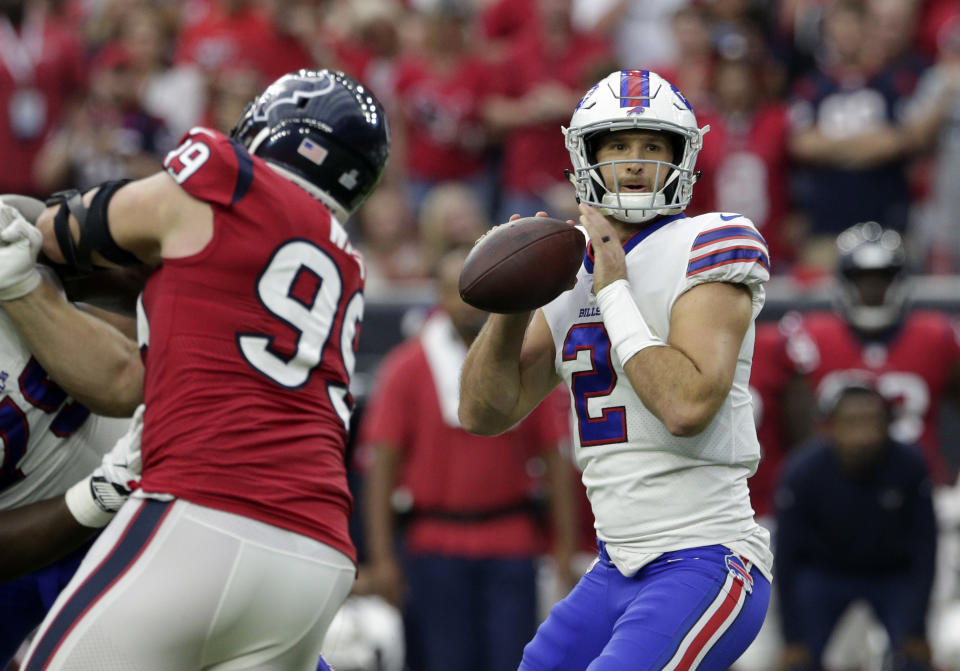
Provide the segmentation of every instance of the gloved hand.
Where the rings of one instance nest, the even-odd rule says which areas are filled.
[[[126,500],[131,492],[140,486],[141,458],[140,448],[145,406],[141,404],[135,412],[127,431],[104,456],[100,465],[91,475],[77,483],[66,492],[66,503],[71,512],[80,524],[91,527],[101,527],[107,524],[114,514]]]
[[[46,208],[46,204],[41,200],[28,196],[17,194],[0,194],[0,203],[11,206],[18,210],[23,217],[31,224],[36,225],[38,219]]]
[[[20,214],[18,210],[10,205],[0,203],[0,302],[19,298],[33,291],[43,279],[36,267],[36,260],[43,241],[43,235]]]

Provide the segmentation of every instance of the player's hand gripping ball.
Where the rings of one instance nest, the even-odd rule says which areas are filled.
[[[465,302],[484,311],[500,313],[514,313],[528,311],[541,307],[572,287],[583,260],[586,242],[584,234],[578,229],[563,221],[547,217],[527,217],[514,220],[496,227],[482,237],[473,248],[466,259],[459,278],[459,294]]]

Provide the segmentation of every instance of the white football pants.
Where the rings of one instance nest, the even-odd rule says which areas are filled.
[[[54,604],[33,641],[24,669],[83,671],[315,670],[327,627],[350,590],[355,576],[355,564],[341,552],[307,537],[254,520],[177,499],[169,502],[138,497],[129,499],[89,551],[71,582]]]

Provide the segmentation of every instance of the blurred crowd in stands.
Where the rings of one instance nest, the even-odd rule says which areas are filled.
[[[370,294],[425,280],[446,238],[464,239],[514,213],[545,209],[559,217],[576,211],[563,170],[569,165],[560,130],[588,85],[615,68],[649,68],[667,77],[689,98],[701,124],[711,124],[698,167],[703,171],[690,212],[735,211],[750,217],[769,240],[774,273],[810,283],[832,267],[833,237],[852,223],[871,219],[906,234],[912,269],[936,274],[960,271],[960,226],[954,214],[960,199],[960,75],[960,7],[952,0],[150,0],[4,0],[0,42],[0,148],[7,159],[0,168],[0,191],[46,195],[65,184],[92,185],[105,179],[146,174],[187,128],[200,123],[228,131],[248,99],[273,77],[301,66],[337,67],[364,81],[389,108],[395,151],[384,185],[357,217],[371,271]]]
[[[449,249],[470,244],[492,225],[542,209],[559,218],[576,218],[576,203],[564,169],[571,167],[560,131],[588,86],[616,68],[655,70],[676,85],[694,108],[700,125],[711,125],[697,167],[703,172],[687,214],[715,211],[744,213],[769,241],[773,274],[804,288],[835,274],[838,233],[868,219],[899,233],[905,254],[899,270],[935,275],[960,274],[960,4],[955,0],[0,0],[0,191],[45,196],[65,186],[91,187],[107,179],[148,175],[188,128],[201,124],[228,132],[248,101],[269,81],[300,66],[342,69],[368,85],[389,111],[394,151],[383,183],[355,216],[353,235],[368,265],[367,295],[372,300],[427,287]],[[816,336],[817,320],[792,315],[758,332],[753,384],[757,388],[766,461],[752,485],[758,514],[775,527],[774,493],[788,448],[811,436],[812,420],[789,405],[780,425],[774,411],[803,375],[817,381],[832,372],[824,362],[848,340],[863,359],[836,365],[888,371],[887,380],[904,381],[888,326],[866,335],[852,323],[849,335]],[[944,373],[919,409],[900,399],[919,418],[912,434],[893,437],[924,444],[937,490],[955,484],[957,463],[944,464],[936,454],[936,414],[950,374],[960,370],[959,331],[931,319],[909,351],[920,352],[931,342],[922,333],[937,331],[945,357],[921,364]],[[960,546],[954,538],[946,560],[942,543],[938,561],[956,573]],[[771,669],[782,642],[760,660],[744,669]],[[955,603],[960,587],[949,579],[938,601]]]

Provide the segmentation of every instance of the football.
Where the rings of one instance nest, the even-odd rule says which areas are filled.
[[[497,226],[481,238],[467,256],[459,278],[459,294],[466,303],[488,312],[515,313],[536,309],[548,303],[561,293],[571,288],[583,260],[586,242],[584,233],[564,221],[547,217],[525,217]]]

